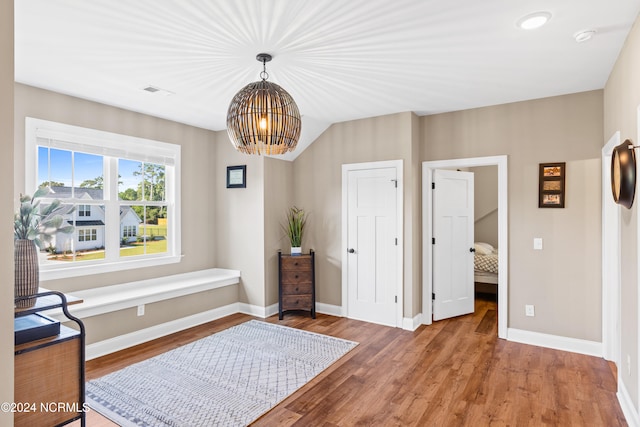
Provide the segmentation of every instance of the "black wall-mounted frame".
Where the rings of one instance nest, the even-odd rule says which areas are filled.
[[[227,166],[226,188],[246,188],[246,165],[239,165],[237,166]]]
[[[565,185],[566,163],[562,162],[560,163],[544,163],[539,165],[539,208],[565,208]]]

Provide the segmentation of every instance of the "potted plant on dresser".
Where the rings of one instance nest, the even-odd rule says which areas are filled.
[[[291,255],[300,255],[302,252],[302,239],[306,222],[306,214],[303,209],[293,206],[288,211],[286,215],[286,223],[283,227],[289,239],[291,247]]]
[[[41,187],[32,197],[27,195],[20,195],[20,206],[14,217],[14,252],[15,274],[15,297],[25,297],[38,294],[39,284],[39,270],[38,249],[44,250],[47,243],[51,242],[55,233],[72,233],[74,229],[73,225],[68,225],[66,216],[72,213],[75,208],[71,205],[62,205],[58,199],[54,200],[48,205],[41,205],[38,199],[47,195],[51,190],[47,187]],[[34,304],[35,299],[28,299],[17,302],[19,307],[28,307]]]

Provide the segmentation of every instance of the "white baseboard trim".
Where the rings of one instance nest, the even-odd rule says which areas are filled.
[[[618,376],[618,388],[617,397],[624,415],[626,419],[627,423],[630,427],[640,427],[640,417],[626,388],[622,380]]]
[[[238,303],[238,312],[244,314],[261,318],[265,318],[277,313],[278,313],[278,305],[276,304],[270,306],[264,307],[249,304],[245,303]]]
[[[234,303],[225,306],[171,321],[87,345],[85,359],[90,360],[177,332],[228,316],[232,314],[239,313],[261,318],[265,318],[278,313],[278,304],[262,307],[245,303]],[[321,303],[317,303],[316,308],[318,312],[339,316],[341,312],[341,307]]]
[[[328,304],[316,302],[316,311],[319,313],[330,315],[338,317],[344,317],[343,315],[342,306],[339,306]]]
[[[403,318],[403,324],[402,326],[403,330],[414,331],[422,324],[422,315],[421,313],[411,318]]]
[[[603,350],[602,343],[566,337],[552,335],[518,329],[508,328],[507,333],[507,340],[515,342],[577,353],[599,357],[603,357]]]
[[[134,346],[155,339],[221,318],[241,311],[238,303],[228,305],[207,311],[143,329],[91,344],[86,346],[86,352],[85,356],[86,360],[90,360],[99,357]]]

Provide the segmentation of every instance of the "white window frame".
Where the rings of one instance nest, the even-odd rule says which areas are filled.
[[[37,188],[37,157],[38,138],[47,138],[53,142],[50,147],[61,149],[84,152],[114,158],[121,158],[165,165],[165,195],[168,214],[167,234],[167,252],[162,254],[149,254],[132,257],[113,257],[102,260],[65,263],[41,264],[40,269],[40,281],[46,281],[99,273],[105,273],[181,262],[181,233],[180,174],[181,145],[107,132],[27,117],[25,121],[25,194],[33,194]],[[111,177],[118,177],[117,161],[104,162],[104,203],[107,213],[105,224],[117,224],[113,229],[120,230],[118,190],[117,185],[111,185]],[[120,245],[120,232],[105,234],[105,245],[117,249]]]

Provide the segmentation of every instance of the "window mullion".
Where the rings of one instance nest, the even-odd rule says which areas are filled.
[[[105,260],[110,261],[117,261],[119,256],[120,234],[120,210],[118,200],[118,172],[117,167],[118,159],[114,157],[110,157],[104,156],[104,173],[103,186],[105,201],[106,212],[105,219]]]

